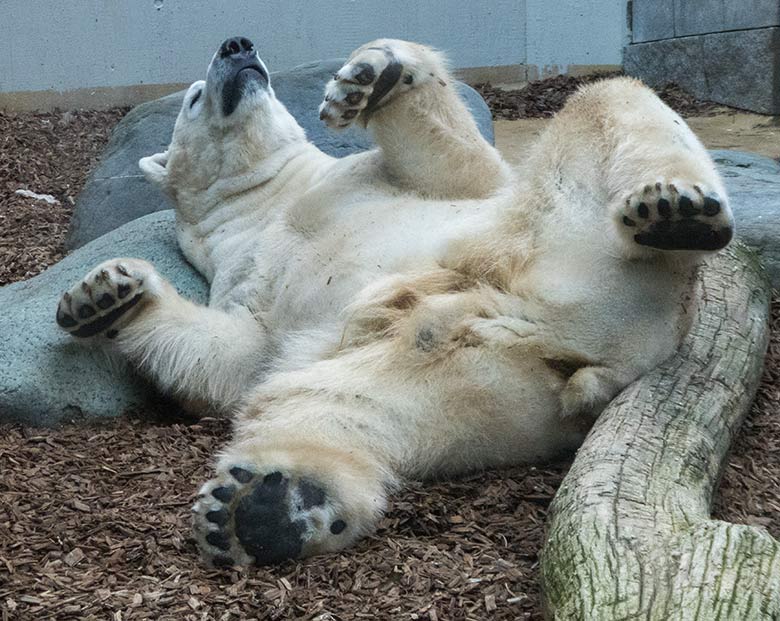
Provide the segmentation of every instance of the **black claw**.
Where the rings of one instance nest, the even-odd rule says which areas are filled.
[[[658,200],[657,205],[658,212],[662,218],[666,219],[670,219],[672,215],[671,205],[667,199],[662,198]]]
[[[703,210],[704,215],[711,217],[716,215],[721,212],[721,207],[720,202],[710,197],[707,197],[704,199]]]
[[[221,555],[215,556],[212,560],[212,564],[216,567],[229,567],[234,565],[233,559],[227,556]]]
[[[637,224],[634,221],[626,216],[625,217],[624,215],[623,220],[624,225],[631,227],[633,227]]]
[[[326,495],[324,490],[318,486],[307,480],[301,480],[298,487],[303,501],[303,508],[308,509],[314,506],[319,506],[325,504]]]
[[[219,526],[224,526],[229,520],[229,512],[225,509],[221,509],[206,513],[206,519],[210,522],[217,524]]]
[[[362,63],[357,67],[360,67],[360,71],[355,75],[353,79],[358,83],[362,85],[367,85],[374,81],[376,77],[375,71],[371,65],[367,63]]]
[[[70,315],[66,313],[64,313],[58,308],[56,315],[56,320],[57,324],[63,328],[70,328],[76,326],[77,324],[76,320]]]
[[[699,210],[694,204],[690,198],[686,196],[681,196],[679,200],[679,208],[680,212],[683,217],[690,217],[698,214]]]
[[[131,290],[130,284],[122,283],[118,285],[117,290],[118,297],[121,299],[125,298],[129,294]]]
[[[210,532],[206,537],[206,541],[213,546],[221,550],[226,551],[230,549],[230,543],[229,539],[227,535],[221,532]]]
[[[96,310],[91,306],[86,304],[81,306],[78,310],[78,316],[82,319],[86,319],[96,314]]]
[[[359,91],[355,91],[348,94],[345,98],[346,103],[353,105],[359,104],[365,94]]]
[[[646,203],[640,203],[638,206],[638,214],[641,218],[645,219],[649,217],[649,209]]]
[[[102,310],[104,310],[114,305],[115,301],[114,297],[108,293],[104,293],[98,300],[96,303],[98,307]]]
[[[211,493],[213,497],[222,502],[229,502],[232,498],[235,492],[235,487],[231,486],[223,486],[214,489]]]
[[[248,470],[238,467],[232,467],[229,471],[232,476],[240,483],[245,484],[252,480],[254,474]]]
[[[337,535],[344,531],[347,525],[345,521],[341,520],[336,520],[331,524],[330,528],[331,534]]]

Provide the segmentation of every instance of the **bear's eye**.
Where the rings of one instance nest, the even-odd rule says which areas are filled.
[[[201,96],[203,90],[199,90],[193,97],[191,100],[189,108],[191,109]]]

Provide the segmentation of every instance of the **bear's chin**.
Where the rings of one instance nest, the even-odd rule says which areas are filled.
[[[267,86],[268,82],[266,75],[258,68],[252,66],[244,68],[237,72],[234,78],[225,84],[222,93],[222,112],[224,117],[228,117],[235,111],[242,99]]]

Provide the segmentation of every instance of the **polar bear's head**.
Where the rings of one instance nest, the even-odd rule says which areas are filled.
[[[178,202],[187,195],[193,196],[210,188],[218,181],[225,185],[262,167],[262,161],[288,144],[305,140],[304,132],[276,97],[271,87],[269,73],[250,40],[242,37],[234,37],[223,42],[214,55],[208,67],[206,78],[192,84],[184,97],[181,109],[176,121],[171,142],[167,150],[141,159],[138,164],[146,177],[164,189]]]

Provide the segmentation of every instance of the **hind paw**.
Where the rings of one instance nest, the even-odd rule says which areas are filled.
[[[245,464],[229,466],[227,470],[204,485],[193,508],[195,535],[203,557],[211,566],[256,565],[273,564],[315,553],[320,549],[338,549],[351,541],[354,529],[340,514],[339,504],[320,483],[311,478],[297,476],[274,469],[263,472]]]
[[[617,213],[617,227],[622,236],[633,244],[663,250],[715,251],[725,247],[731,241],[734,231],[733,217],[724,198],[717,195],[703,184],[678,181],[670,182],[660,181],[644,185],[625,199],[623,206]]]
[[[137,314],[145,297],[153,285],[156,275],[154,268],[147,262],[135,259],[113,259],[96,267],[80,282],[75,285],[61,297],[56,314],[57,324],[64,330],[74,336],[83,338],[104,334],[110,338],[116,336],[118,327]]]

